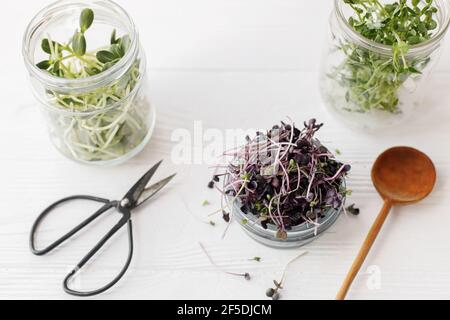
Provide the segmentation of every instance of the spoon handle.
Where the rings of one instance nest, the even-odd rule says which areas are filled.
[[[380,231],[393,205],[390,200],[385,200],[384,206],[370,230],[346,278],[335,300],[345,300],[348,292],[354,280],[362,266],[368,254]]]

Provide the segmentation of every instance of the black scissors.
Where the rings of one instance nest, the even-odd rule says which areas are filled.
[[[123,216],[120,220],[100,241],[78,264],[64,279],[63,286],[65,292],[71,295],[82,297],[94,296],[103,293],[111,288],[123,277],[130,265],[133,254],[133,241],[131,211],[138,207],[151,198],[167,185],[175,176],[175,174],[151,186],[147,186],[162,162],[161,160],[143,176],[130,190],[121,201],[113,201],[91,196],[73,196],[58,201],[46,209],[37,219],[32,228],[30,239],[30,245],[32,253],[38,256],[42,256],[51,252],[98,218],[103,214],[111,209],[115,209]],[[82,292],[70,289],[68,284],[71,280],[106,243],[126,224],[128,228],[129,251],[127,260],[124,266],[118,275],[107,285],[97,290],[86,292]],[[36,249],[35,242],[35,237],[38,227],[44,219],[52,211],[62,204],[76,200],[86,200],[101,203],[103,203],[103,207],[96,212],[94,214],[65,235],[46,248],[41,250]]]

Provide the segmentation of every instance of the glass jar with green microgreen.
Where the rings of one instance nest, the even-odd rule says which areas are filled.
[[[155,111],[149,101],[146,74],[146,62],[145,55],[140,45],[138,33],[132,20],[125,10],[110,0],[89,1],[85,0],[63,0],[46,7],[33,18],[25,34],[23,48],[24,59],[30,75],[33,90],[45,117],[52,142],[65,156],[82,163],[100,165],[116,164],[124,162],[140,152],[150,139],[155,123]]]
[[[323,59],[320,85],[324,102],[330,111],[348,124],[365,129],[378,129],[397,125],[416,114],[420,114],[428,80],[434,66],[437,62],[450,21],[450,5],[448,0],[335,0],[334,10],[330,19],[330,37],[328,46]]]

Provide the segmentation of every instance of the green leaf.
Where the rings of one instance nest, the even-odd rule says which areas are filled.
[[[438,25],[436,21],[434,20],[432,20],[428,22],[427,25],[426,24],[428,30],[434,30],[436,29]]]
[[[128,50],[131,44],[130,36],[126,35],[124,36],[118,40],[118,43],[121,47],[124,53],[126,53]]]
[[[72,98],[69,97],[64,98],[62,99],[64,103],[68,105],[75,104],[76,104],[76,100],[75,102]]]
[[[96,56],[99,61],[104,64],[110,63],[111,62],[115,60],[116,58],[115,54],[109,51],[103,50],[98,52],[97,52]]]
[[[60,70],[60,62],[58,61],[54,63],[52,70],[55,74],[58,74]]]
[[[77,32],[74,36],[72,40],[72,48],[74,52],[77,56],[84,56],[86,52],[86,40],[84,34],[80,32]]]
[[[117,33],[116,29],[114,29],[111,35],[110,45],[111,43],[111,45],[116,44],[118,43],[117,34]]]
[[[412,36],[407,39],[409,44],[411,45],[415,45],[420,43],[421,41],[420,37],[416,35],[417,36]]]
[[[51,64],[50,65],[50,61],[46,60],[42,61],[35,65],[40,69],[43,70],[48,70],[48,68],[49,68]]]
[[[103,66],[103,70],[102,70],[103,72],[109,69],[115,65],[115,63],[113,62],[109,62],[107,63]]]
[[[50,43],[48,39],[43,39],[41,45],[42,50],[46,53],[51,54]]]
[[[417,69],[416,68],[411,66],[411,67],[408,68],[409,72],[413,73],[414,74],[422,74],[422,72]]]
[[[113,45],[112,45],[110,49],[111,51],[114,55],[116,59],[120,59],[121,58],[125,55],[125,50],[124,52],[122,46],[115,44]]]
[[[81,32],[83,33],[90,28],[94,20],[94,14],[93,10],[89,9],[84,9],[81,14],[80,19],[80,24]]]
[[[47,39],[43,39],[41,43],[41,47],[44,52],[48,54],[51,54],[51,47],[54,49],[55,49],[57,45],[57,51],[62,51],[62,45],[54,41],[51,42]],[[50,45],[51,43],[51,46]]]
[[[93,76],[98,74],[102,71],[95,68],[85,67],[85,70],[88,75]]]

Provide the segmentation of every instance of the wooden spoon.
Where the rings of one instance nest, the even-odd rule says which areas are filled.
[[[371,229],[337,296],[336,300],[344,300],[354,280],[365,260],[391,209],[396,205],[406,205],[415,203],[420,201],[427,197],[432,191],[436,182],[436,170],[434,165],[430,158],[423,153],[415,149],[407,147],[397,147],[388,150],[381,155],[377,160],[372,170],[372,180],[377,190],[384,200],[384,205],[379,215]]]

